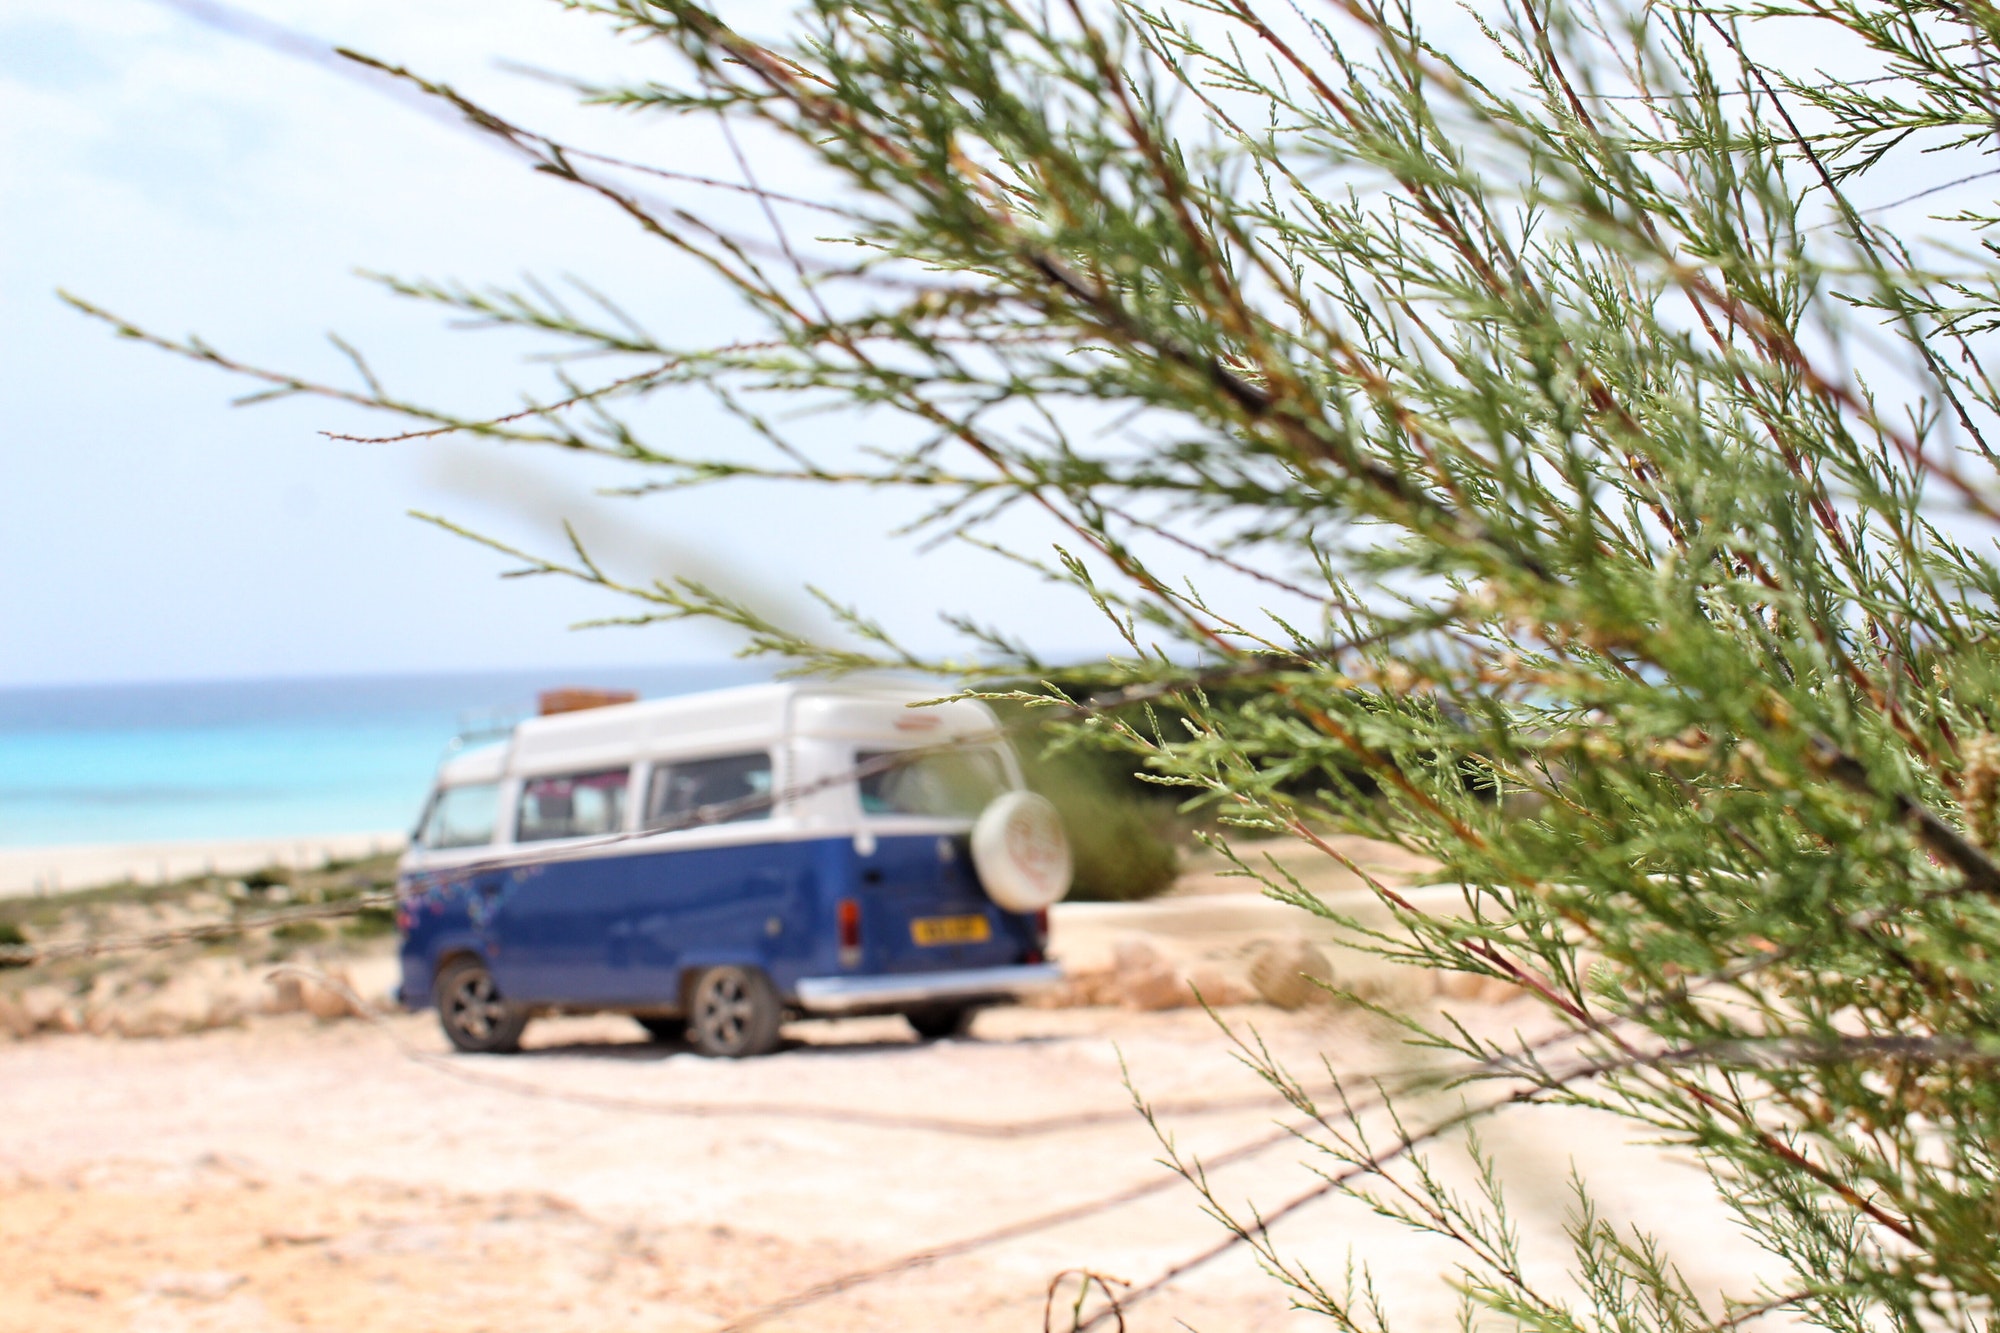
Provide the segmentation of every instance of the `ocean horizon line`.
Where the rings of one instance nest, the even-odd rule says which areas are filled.
[[[769,664],[721,661],[583,670],[508,667],[469,672],[247,678],[240,680],[0,689],[0,848],[156,843],[191,840],[285,839],[298,830],[409,828],[443,756],[459,738],[497,734],[536,712],[540,690],[576,685],[631,689],[646,698],[682,695],[770,679]]]

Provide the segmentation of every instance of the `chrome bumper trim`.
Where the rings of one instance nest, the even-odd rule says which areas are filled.
[[[815,1013],[837,1013],[946,1000],[1014,996],[1055,985],[1063,979],[1063,971],[1057,964],[1035,964],[927,973],[803,978],[796,985],[797,1002],[802,1009]]]

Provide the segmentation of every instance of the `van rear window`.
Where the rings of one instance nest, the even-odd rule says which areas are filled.
[[[628,771],[622,768],[581,774],[529,778],[523,786],[515,832],[516,842],[614,834],[623,830]]]
[[[651,831],[771,817],[772,763],[769,753],[759,752],[658,765],[653,769],[648,792],[644,826]]]
[[[885,770],[865,775],[858,780],[864,814],[899,814],[929,816],[974,816],[1008,787],[998,757],[985,749],[924,753]],[[859,765],[891,757],[892,751],[862,751],[855,756]]]
[[[430,805],[418,837],[418,844],[428,849],[444,849],[484,845],[493,841],[498,807],[498,784],[486,783],[440,788]]]

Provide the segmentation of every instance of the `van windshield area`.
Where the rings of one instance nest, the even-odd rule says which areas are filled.
[[[976,815],[991,801],[1008,789],[1000,758],[989,750],[960,750],[917,754],[887,769],[862,776],[858,782],[864,815],[911,815],[937,817],[967,817]],[[855,755],[858,766],[893,757],[894,751],[861,751]]]
[[[421,847],[434,850],[486,845],[493,840],[498,809],[498,783],[481,783],[440,788],[431,802],[416,840]]]
[[[620,769],[579,774],[528,778],[523,785],[516,824],[515,841],[520,842],[615,834],[623,830],[628,771]]]
[[[770,754],[761,752],[655,765],[649,782],[644,827],[654,831],[769,818],[772,813],[773,769]]]

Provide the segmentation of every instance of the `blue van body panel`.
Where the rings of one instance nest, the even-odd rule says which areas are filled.
[[[399,888],[398,922],[401,935],[401,978],[396,997],[406,1008],[419,1009],[432,1004],[434,980],[440,964],[451,956],[468,953],[486,960],[486,943],[472,908],[482,898],[474,893],[470,875],[434,872],[405,877]]]
[[[668,1010],[681,1005],[684,981],[703,968],[727,963],[760,967],[789,1001],[801,978],[844,975],[904,975],[1006,966],[1038,958],[1039,938],[1033,916],[1003,912],[980,887],[964,835],[878,836],[869,855],[858,852],[853,836],[760,840],[722,846],[651,848],[623,854],[592,851],[525,864],[412,874],[404,881],[401,1001],[412,1008],[429,1004],[436,968],[451,953],[470,949],[487,961],[504,996],[528,1006]],[[985,916],[986,940],[918,945],[912,924],[920,918]],[[860,908],[861,956],[843,963],[838,938],[838,902],[853,898]]]

